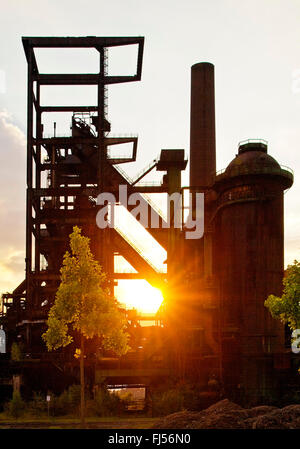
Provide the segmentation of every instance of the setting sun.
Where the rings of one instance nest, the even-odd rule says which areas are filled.
[[[161,304],[163,299],[162,292],[158,289],[151,286],[147,281],[143,280],[120,280],[115,290],[115,294],[119,302],[125,305],[129,309],[134,308],[143,313],[156,313]]]

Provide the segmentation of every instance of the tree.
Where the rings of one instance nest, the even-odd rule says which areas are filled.
[[[264,304],[267,307],[274,318],[279,319],[284,323],[289,325],[290,329],[295,330],[300,328],[300,263],[296,259],[293,265],[289,265],[286,271],[286,275],[283,280],[283,293],[281,297],[278,297],[270,294]]]
[[[48,329],[42,336],[49,350],[55,349],[66,346],[72,342],[74,337],[69,333],[72,329],[80,334],[80,348],[75,351],[80,360],[81,409],[81,421],[84,425],[84,347],[84,340],[99,336],[101,348],[111,350],[119,356],[126,353],[128,349],[127,341],[129,337],[125,331],[126,323],[125,319],[119,310],[117,301],[112,297],[104,286],[106,277],[98,261],[95,260],[89,246],[89,238],[81,235],[81,229],[75,226],[70,237],[70,244],[71,254],[68,250],[64,256],[61,272],[61,282],[57,291],[54,304],[49,312],[47,323]]]
[[[20,346],[15,342],[13,342],[11,348],[11,360],[14,361],[20,361],[22,357]]]

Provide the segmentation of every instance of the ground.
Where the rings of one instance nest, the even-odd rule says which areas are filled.
[[[20,429],[24,428],[29,429],[72,429],[81,428],[79,419],[60,417],[40,418],[32,419],[34,418],[23,419],[25,418],[14,419],[0,416],[0,429]],[[86,428],[95,429],[147,429],[151,427],[158,418],[136,417],[116,417],[102,418],[86,418]]]

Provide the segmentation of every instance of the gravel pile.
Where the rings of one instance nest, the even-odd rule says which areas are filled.
[[[281,409],[273,406],[261,406],[245,409],[227,399],[225,399],[199,412],[183,411],[171,414],[160,419],[151,427],[154,429],[300,429],[300,405],[290,405]]]

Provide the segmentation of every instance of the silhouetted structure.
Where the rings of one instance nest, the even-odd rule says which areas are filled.
[[[293,184],[293,173],[282,167],[268,154],[266,141],[249,141],[239,144],[239,153],[223,172],[216,173],[214,80],[214,66],[208,62],[192,65],[191,83],[190,187],[181,187],[181,171],[187,168],[183,150],[162,150],[161,155],[133,180],[120,169],[119,164],[136,161],[137,137],[112,137],[106,113],[107,85],[141,80],[144,38],[140,37],[74,37],[26,38],[22,39],[28,67],[27,197],[26,252],[26,279],[10,294],[3,295],[5,311],[2,318],[9,348],[13,341],[22,341],[28,359],[22,363],[25,370],[30,360],[39,359],[39,365],[62,367],[66,376],[76,376],[76,362],[70,349],[48,355],[40,338],[59,283],[59,271],[73,225],[79,225],[91,239],[91,249],[108,274],[107,284],[113,294],[116,280],[142,278],[163,290],[165,300],[156,317],[157,326],[148,330],[139,326],[140,318],[131,311],[127,315],[131,330],[133,350],[120,361],[111,357],[96,357],[97,341],[91,342],[89,365],[92,382],[104,376],[112,383],[150,384],[173,376],[192,379],[205,391],[216,377],[231,397],[243,391],[247,399],[257,401],[278,388],[278,377],[274,368],[288,368],[275,362],[285,354],[283,327],[271,317],[263,302],[270,293],[280,294],[283,274],[283,192]],[[159,272],[120,227],[99,229],[96,224],[96,216],[100,207],[95,200],[100,192],[114,193],[119,203],[119,185],[127,186],[128,194],[136,193],[136,199],[146,206],[149,213],[148,231],[167,251],[167,273]],[[183,193],[186,188],[191,192],[204,194],[204,235],[199,239],[186,239],[187,226],[176,228],[176,210],[170,205],[170,227],[145,193]],[[93,48],[98,52],[100,71],[96,74],[43,74],[39,72],[33,49],[46,47]],[[45,85],[97,85],[98,99],[96,106],[46,106],[40,104],[40,88]],[[133,76],[110,76],[107,72],[107,50],[111,46],[137,45],[137,71]],[[71,133],[69,137],[45,136],[43,130],[43,116],[51,112],[67,112],[72,114]],[[113,258],[120,254],[136,269],[136,273],[116,273]],[[145,185],[139,181],[154,168],[165,173],[160,184]],[[119,156],[111,152],[112,146],[132,142],[132,155]],[[190,213],[196,219],[196,204],[193,196]],[[128,211],[133,212],[133,205],[126,204]]]

